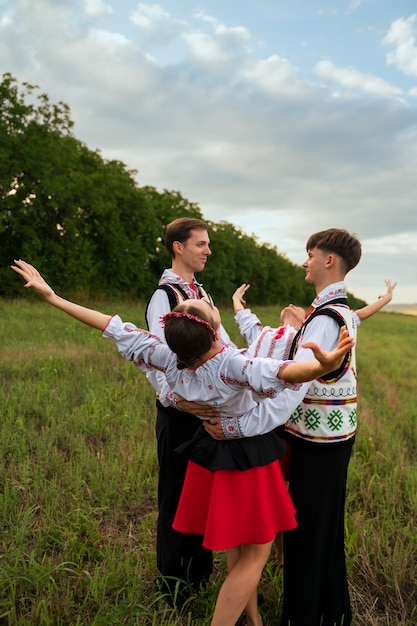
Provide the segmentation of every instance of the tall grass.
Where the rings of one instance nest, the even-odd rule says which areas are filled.
[[[417,352],[417,318],[382,313],[363,324],[359,331],[358,347],[359,393],[360,400],[359,421],[360,426],[350,473],[348,504],[348,528],[357,534],[353,553],[354,559],[351,576],[356,608],[364,624],[417,624],[417,379],[416,374]]]
[[[0,301],[1,324],[0,329],[0,485],[0,624],[49,626],[70,625],[143,625],[184,624],[191,626],[208,624],[218,590],[225,573],[224,554],[217,554],[212,584],[197,598],[191,598],[181,615],[163,616],[157,609],[155,546],[157,464],[154,433],[155,395],[141,372],[121,358],[112,342],[100,339],[100,335],[29,295],[21,301]],[[417,318],[381,313],[364,323],[359,331],[358,360],[360,398],[358,434],[350,469],[346,524],[346,543],[356,626],[417,624],[416,600],[417,580],[417,435],[416,378]],[[265,626],[276,626],[280,613],[282,574],[271,559],[266,566],[260,588]],[[100,309],[143,324],[143,305],[106,303]],[[235,341],[241,345],[230,309],[223,314],[224,323]],[[277,310],[256,308],[262,320],[274,324]]]

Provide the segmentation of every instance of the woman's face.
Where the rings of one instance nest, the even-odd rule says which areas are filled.
[[[209,321],[212,326],[216,330],[220,327],[221,323],[221,318],[220,313],[217,307],[210,302],[206,297],[201,299],[192,299],[186,300],[182,303],[183,307],[183,310],[187,310],[189,306],[195,309],[200,310]]]

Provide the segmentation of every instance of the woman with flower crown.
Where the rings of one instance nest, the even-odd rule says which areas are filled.
[[[283,479],[278,460],[284,449],[275,432],[251,438],[222,441],[212,440],[202,427],[200,433],[180,451],[189,457],[186,479],[173,527],[180,532],[203,534],[206,548],[227,551],[228,574],[220,590],[210,626],[233,626],[245,610],[248,626],[262,626],[262,620],[257,604],[257,586],[277,531],[290,530],[296,526],[295,511]],[[32,265],[18,259],[11,268],[26,280],[25,287],[32,287],[50,304],[80,321],[101,331],[103,337],[114,339],[121,354],[144,370],[155,369],[163,371],[173,392],[190,401],[197,401],[214,406],[233,423],[256,406],[252,392],[265,399],[260,403],[264,411],[273,410],[273,400],[281,390],[318,377],[337,368],[353,344],[345,329],[341,330],[338,347],[332,352],[324,352],[315,344],[304,344],[313,350],[316,360],[297,363],[272,359],[250,358],[243,351],[222,345],[217,332],[221,322],[219,310],[207,300],[186,300],[164,317],[166,344],[150,333],[120,319],[73,303],[57,295]]]

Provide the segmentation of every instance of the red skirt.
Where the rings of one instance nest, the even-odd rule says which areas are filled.
[[[175,531],[204,535],[203,546],[211,550],[223,550],[244,544],[264,544],[273,540],[277,532],[296,528],[295,510],[283,478],[278,460],[264,466],[257,466],[247,470],[219,470],[212,472],[189,460],[183,488],[173,525]]]

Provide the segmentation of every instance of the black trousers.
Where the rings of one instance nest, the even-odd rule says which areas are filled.
[[[346,571],[346,562],[344,548],[344,512],[346,491],[347,473],[354,438],[341,443],[320,444],[291,440],[290,492],[297,512],[297,528],[284,534],[284,596],[281,626],[350,626],[352,618]]]
[[[200,583],[207,582],[212,572],[212,552],[202,546],[203,536],[176,532],[172,527],[183,484],[188,460],[174,451],[178,446],[192,438],[201,423],[196,416],[170,408],[165,408],[157,400],[157,415],[156,430],[159,467],[158,496],[157,551],[157,566],[169,591],[173,593],[178,578],[191,584],[196,592],[200,588]]]

